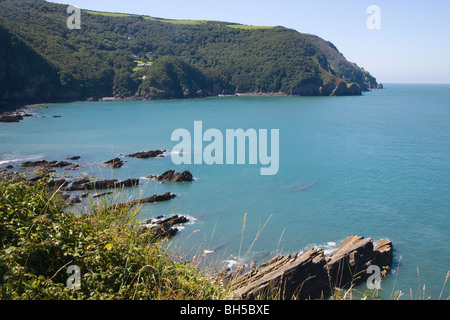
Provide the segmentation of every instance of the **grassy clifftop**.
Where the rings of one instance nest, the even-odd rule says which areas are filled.
[[[31,300],[61,300],[74,299],[79,300],[102,299],[205,300],[226,298],[227,292],[218,284],[214,284],[191,264],[173,262],[172,257],[164,250],[161,240],[157,240],[148,233],[140,232],[136,226],[139,221],[139,210],[122,207],[114,209],[105,205],[93,205],[90,214],[84,215],[64,211],[63,203],[54,192],[48,189],[47,181],[42,180],[33,186],[22,181],[0,181],[0,300],[22,299]],[[75,290],[67,285],[69,278],[73,271],[68,274],[69,266],[77,266],[80,272],[79,289]]]

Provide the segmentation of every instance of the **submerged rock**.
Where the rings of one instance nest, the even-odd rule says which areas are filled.
[[[153,150],[155,151],[150,151],[140,152],[132,154],[125,156],[128,157],[142,159],[153,158],[164,157],[164,155],[166,152],[166,150]]]

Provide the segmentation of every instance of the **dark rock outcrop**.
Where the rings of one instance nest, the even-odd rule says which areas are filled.
[[[152,150],[150,151],[140,152],[128,155],[126,157],[134,158],[143,159],[153,158],[164,157],[166,150]]]
[[[115,158],[104,162],[105,166],[111,168],[121,168],[125,163],[126,162],[118,158]]]
[[[146,198],[135,200],[127,204],[129,204],[136,205],[154,203],[157,202],[168,201],[176,197],[176,195],[169,192],[166,193],[161,195],[158,195],[156,194]]]
[[[131,207],[138,205],[142,205],[155,203],[159,202],[168,201],[176,197],[176,195],[169,192],[166,193],[161,195],[156,194],[149,197],[135,200],[127,202],[123,202],[113,205],[114,208],[118,208]]]
[[[87,178],[84,178],[79,180],[74,181],[71,185],[66,188],[65,187],[65,191],[76,191],[93,190],[116,189],[121,188],[134,187],[139,185],[139,179],[129,179],[121,181],[115,179],[103,180],[99,180],[93,181]]]
[[[165,219],[161,216],[154,219],[150,219],[142,222],[143,226],[141,227],[141,231],[149,232],[153,237],[158,238],[165,238],[173,236],[180,230],[174,226],[178,225],[183,224],[189,221],[188,217],[176,215]]]
[[[40,160],[38,161],[29,161],[23,162],[20,166],[21,168],[26,169],[31,168],[35,168],[36,172],[45,173],[53,172],[52,168],[56,168],[60,169],[65,168],[65,170],[70,170],[72,171],[77,170],[82,167],[80,165],[65,161],[54,161]]]
[[[182,182],[192,182],[193,180],[193,175],[188,171],[177,173],[173,170],[169,170],[158,176],[152,175],[147,178],[152,179],[154,179],[160,181]]]
[[[392,243],[387,239],[380,240],[374,248],[373,239],[356,236],[349,236],[337,250],[326,256],[322,250],[311,249],[298,255],[277,256],[266,263],[243,274],[232,275],[230,280],[236,297],[244,299],[252,299],[266,296],[275,296],[280,299],[317,299],[331,294],[335,288],[341,288],[348,287],[351,283],[355,285],[367,279],[370,275],[365,273],[370,264],[379,266],[383,276],[386,275],[392,261],[393,252]]]
[[[21,166],[23,168],[61,168],[73,165],[72,163],[64,161],[53,161],[42,160],[38,161],[27,161],[22,163]]]
[[[113,192],[106,192],[102,193],[98,193],[93,195],[92,198],[99,198],[109,195],[113,194]]]
[[[16,122],[21,122],[19,121],[23,120],[23,115],[19,113],[15,112],[10,112],[12,113],[6,113],[0,114],[0,122],[9,123]]]

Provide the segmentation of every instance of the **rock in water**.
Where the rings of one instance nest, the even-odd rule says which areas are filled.
[[[371,238],[367,238],[356,236],[349,236],[338,249],[326,256],[322,250],[311,249],[299,255],[278,256],[257,268],[243,274],[231,274],[231,284],[236,298],[249,299],[269,297],[275,297],[279,299],[317,299],[331,294],[335,288],[342,288],[347,287],[352,283],[356,285],[367,279],[370,275],[365,272],[370,265],[376,265],[383,271],[381,275],[385,276],[392,262],[393,248],[391,241],[387,239],[380,240],[375,247]]]
[[[6,113],[0,114],[0,122],[12,123],[13,122],[21,122],[19,121],[23,120],[23,116],[19,113],[16,113],[12,112],[14,113]]]
[[[193,176],[189,171],[185,171],[180,173],[177,173],[173,170],[169,170],[158,176],[152,175],[147,178],[152,179],[153,179],[161,181],[182,182],[192,182],[193,180]]]
[[[130,179],[119,181],[117,179],[103,180],[92,181],[88,178],[84,178],[79,180],[74,181],[70,186],[65,189],[67,191],[74,191],[95,190],[114,189],[121,188],[134,187],[139,185],[139,179]]]
[[[118,158],[115,158],[104,162],[105,166],[111,168],[121,168],[124,164],[126,162]]]
[[[141,204],[146,204],[153,203],[157,202],[168,201],[176,197],[176,195],[169,192],[166,193],[161,195],[156,195],[156,194],[146,198],[136,200],[132,202],[134,205]]]
[[[63,161],[52,161],[50,162],[46,160],[41,160],[39,161],[27,161],[22,163],[21,166],[23,168],[61,168],[73,165],[74,164],[69,162]]]
[[[154,150],[150,151],[140,152],[128,155],[125,157],[130,157],[134,158],[143,159],[151,158],[164,157],[166,150],[157,150],[153,151]]]
[[[166,193],[161,195],[156,194],[149,197],[135,200],[128,202],[124,202],[113,205],[117,208],[124,207],[131,207],[137,205],[141,205],[154,203],[159,202],[168,201],[176,197],[176,195],[169,192]]]
[[[180,230],[174,226],[186,223],[190,220],[188,218],[183,216],[176,215],[165,219],[159,217],[156,219],[151,219],[143,222],[144,226],[142,227],[141,231],[145,231],[150,233],[153,237],[158,238],[165,238],[173,236]]]

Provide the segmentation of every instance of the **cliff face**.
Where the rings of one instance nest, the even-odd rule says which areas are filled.
[[[334,75],[347,81],[351,81],[359,85],[362,91],[366,91],[372,89],[377,88],[378,84],[375,78],[368,72],[362,68],[358,67],[355,63],[349,62],[339,51],[334,44],[314,35],[309,35],[311,41],[316,44],[323,56],[321,63],[321,65],[325,70]]]
[[[109,14],[82,10],[82,25],[80,30],[69,30],[65,24],[69,16],[66,12],[67,5],[51,3],[41,0],[1,0],[0,5],[0,35],[6,47],[1,51],[0,99],[4,101],[21,100],[43,100],[59,98],[84,98],[106,96],[136,97],[150,99],[190,98],[239,93],[279,93],[304,96],[359,95],[364,91],[377,86],[375,78],[358,66],[346,60],[334,45],[318,37],[281,27],[250,28],[242,25],[213,21],[184,22],[159,19],[146,16]]]
[[[9,101],[33,101],[51,99],[62,94],[62,87],[59,80],[58,70],[34,50],[17,37],[1,26],[0,27],[0,42],[2,47],[0,51],[0,101],[8,102]]]

